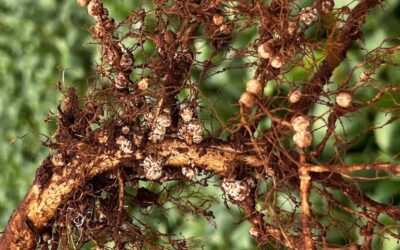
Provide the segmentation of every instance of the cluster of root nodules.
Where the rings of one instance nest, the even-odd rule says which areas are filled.
[[[397,40],[383,41],[381,46],[367,53],[360,49],[365,57],[339,82],[332,82],[332,71],[346,60],[346,53],[353,41],[362,38],[361,28],[370,10],[378,6],[380,1],[368,0],[351,7],[335,7],[333,0],[317,0],[309,6],[299,7],[300,1],[224,1],[220,0],[184,1],[140,1],[124,20],[115,21],[100,0],[78,0],[95,22],[89,30],[102,56],[94,78],[88,80],[94,82],[85,98],[79,98],[72,87],[66,90],[64,103],[59,107],[57,135],[50,146],[55,152],[51,159],[54,172],[60,172],[77,162],[87,162],[101,154],[120,159],[119,167],[88,180],[59,210],[52,229],[42,235],[41,245],[45,247],[61,245],[76,249],[91,241],[97,248],[111,247],[131,249],[163,248],[190,249],[199,245],[193,240],[183,235],[169,235],[156,230],[155,211],[161,214],[172,208],[177,209],[183,214],[201,215],[212,221],[211,203],[223,197],[226,206],[237,205],[244,213],[244,219],[250,223],[249,234],[260,247],[303,249],[336,246],[369,248],[373,239],[383,239],[388,236],[400,239],[396,224],[386,225],[380,219],[383,213],[395,221],[400,219],[400,209],[392,203],[378,203],[358,189],[357,180],[370,181],[400,173],[397,168],[373,162],[365,165],[345,166],[347,150],[377,129],[388,125],[397,120],[398,106],[394,98],[400,89],[391,83],[377,81],[375,75],[383,66],[396,68],[399,49]],[[244,160],[231,160],[219,174],[215,185],[221,188],[220,197],[208,196],[194,187],[208,186],[214,173],[211,165],[199,164],[195,156],[178,167],[169,165],[171,156],[195,148],[201,157],[210,149],[233,153],[239,158],[254,156],[261,167]],[[216,107],[219,102],[203,93],[204,84],[236,71],[247,70],[248,79],[241,83],[242,94],[230,105],[237,113],[226,121]],[[388,114],[387,122],[382,124],[370,123],[349,138],[346,133],[346,123],[359,115],[374,111]],[[156,148],[167,141],[184,143],[185,148]],[[370,170],[368,176],[352,177],[352,170]],[[255,30],[255,34],[250,40],[248,36],[240,43],[236,39]],[[222,97],[232,83],[227,81],[219,91]],[[378,105],[383,97],[393,105]],[[264,88],[273,89],[273,94],[265,95]]]

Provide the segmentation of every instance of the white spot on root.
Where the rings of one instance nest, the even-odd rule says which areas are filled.
[[[203,123],[199,120],[193,120],[186,124],[182,124],[178,131],[178,138],[185,140],[186,143],[190,145],[194,143],[197,144],[201,143],[203,141],[204,137],[203,132],[204,134],[204,127]]]
[[[296,116],[291,122],[292,127],[295,132],[301,132],[308,131],[310,127],[311,123],[310,124],[310,119],[306,116]]]
[[[302,92],[299,90],[295,90],[291,92],[290,91],[288,98],[289,99],[289,103],[293,104],[298,102],[300,101],[302,96]]]
[[[352,98],[353,97],[349,94],[350,93],[342,92],[338,94],[336,98],[336,102],[338,105],[339,106],[343,108],[347,108],[351,106]]]
[[[61,153],[56,153],[58,154],[53,155],[51,159],[52,164],[56,167],[60,167],[65,166],[65,163],[63,157]]]
[[[242,201],[247,197],[248,197],[250,193],[250,189],[247,184],[243,181],[237,180],[230,180],[224,179],[222,183],[222,188],[227,195],[232,199],[236,201]]]
[[[194,113],[192,108],[188,107],[186,107],[181,110],[180,115],[183,121],[186,123],[190,122],[193,118],[193,113]]]
[[[257,79],[250,79],[246,84],[246,91],[252,94],[256,95],[260,95],[262,93],[263,89],[263,84]]]
[[[132,144],[128,139],[123,136],[119,136],[116,140],[116,145],[117,143],[119,145],[119,149],[125,154],[132,154],[133,152],[132,148]]]
[[[142,164],[144,171],[145,177],[150,180],[155,180],[160,179],[163,173],[163,162],[161,158],[159,159],[156,158],[149,155],[144,160]]]
[[[306,25],[310,25],[318,19],[318,12],[316,8],[312,7],[305,7],[300,13],[300,20],[306,24]]]
[[[303,148],[310,146],[312,141],[312,134],[308,131],[304,131],[300,132],[296,132],[293,136],[293,141],[298,147]]]
[[[182,167],[182,174],[189,179],[191,179],[195,178],[198,174],[198,169],[196,167],[192,166],[184,166],[186,167]]]

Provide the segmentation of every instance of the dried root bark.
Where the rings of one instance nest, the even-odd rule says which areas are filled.
[[[48,171],[52,167],[49,160],[45,160],[39,168],[36,174],[36,177],[28,193],[12,216],[3,234],[0,244],[0,249],[35,249],[39,233],[49,226],[55,215],[59,206],[68,200],[71,194],[87,181],[95,176],[111,170],[119,168],[125,162],[131,160],[139,160],[131,157],[123,157],[115,152],[114,153],[104,154],[91,157],[82,161],[75,160],[71,164],[67,165],[61,173],[54,173],[46,177],[44,171]],[[188,162],[192,162],[198,166],[208,170],[223,174],[232,166],[241,163],[255,167],[260,167],[261,165],[256,157],[252,155],[241,154],[229,146],[222,144],[214,148],[199,146],[189,146],[182,142],[174,140],[167,140],[160,144],[156,145],[149,145],[147,152],[158,152],[166,156],[166,166],[179,167],[187,165]]]
[[[84,161],[74,161],[70,164],[60,173],[54,173],[46,177],[44,171],[52,167],[49,160],[45,160],[39,168],[34,181],[28,193],[11,217],[0,241],[0,249],[34,249],[40,234],[46,227],[50,226],[52,220],[57,212],[57,208],[69,199],[70,195],[88,180],[103,173],[121,167],[126,161],[139,160],[131,156],[122,157],[117,152],[90,157]],[[223,175],[231,170],[230,168],[239,163],[251,168],[259,169],[263,168],[255,153],[242,153],[232,148],[228,145],[221,144],[217,147],[189,146],[182,142],[174,140],[168,140],[159,145],[149,145],[148,152],[158,151],[167,156],[166,165],[173,167],[184,167],[188,162],[192,162],[198,166],[210,171]],[[300,189],[302,196],[303,221],[304,225],[305,243],[307,250],[313,247],[309,229],[310,217],[310,209],[308,203],[308,195],[310,187],[310,177],[309,172],[321,173],[326,172],[331,174],[335,171],[345,175],[357,170],[372,169],[371,165],[363,165],[344,167],[334,167],[310,166],[302,165],[300,169]],[[389,170],[393,173],[400,173],[400,166],[385,164],[376,164],[373,169]],[[265,228],[266,232],[278,239],[284,238],[277,229]],[[370,204],[371,208],[382,209],[382,205]],[[257,219],[252,219],[258,226],[262,227],[262,222]],[[400,211],[393,211],[393,215],[400,216]],[[254,213],[249,212],[253,218],[258,218]],[[246,211],[251,211],[248,206],[244,205]],[[293,241],[288,240],[289,245]]]

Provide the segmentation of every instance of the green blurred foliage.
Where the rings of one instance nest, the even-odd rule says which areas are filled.
[[[39,134],[51,136],[55,129],[54,124],[44,123],[48,110],[56,111],[59,95],[56,90],[56,85],[58,80],[84,88],[86,79],[91,73],[94,64],[95,48],[87,45],[89,41],[86,29],[89,24],[89,20],[84,11],[78,11],[75,1],[63,1],[41,0],[33,2],[27,0],[19,1],[8,0],[0,2],[0,120],[0,129],[2,133],[0,145],[0,229],[4,226],[10,214],[27,191],[34,175],[35,169],[48,153],[40,144],[47,139]]]
[[[23,197],[32,181],[35,169],[49,152],[40,144],[47,139],[40,134],[51,136],[55,129],[54,124],[43,122],[49,110],[55,111],[59,98],[56,88],[58,80],[64,84],[77,86],[82,93],[93,71],[97,59],[95,46],[91,45],[87,30],[91,22],[84,9],[79,8],[74,0],[18,0],[1,0],[0,5],[0,128],[2,134],[0,138],[0,228],[3,228],[12,211]],[[152,225],[163,232],[177,235],[181,232],[187,237],[198,237],[204,241],[207,249],[254,249],[255,245],[248,236],[249,225],[245,223],[234,224],[240,217],[240,213],[234,206],[229,214],[223,205],[215,205],[211,208],[215,216],[216,229],[203,218],[183,216],[173,209],[166,214],[153,214],[159,219]],[[205,81],[201,90],[203,95],[202,104],[204,108],[200,117],[207,121],[207,129],[214,130],[236,114],[238,98],[245,88],[244,83],[253,73],[248,69],[230,70],[228,74],[220,74]],[[361,163],[378,159],[382,160],[399,161],[397,155],[400,151],[400,143],[397,137],[400,133],[400,122],[396,122],[370,133],[357,141],[350,149],[345,161],[349,163]],[[377,10],[368,18],[365,27],[364,47],[368,50],[374,49],[386,38],[400,36],[400,8],[400,3],[396,0],[388,0],[384,12]],[[372,198],[381,202],[400,204],[400,179],[389,179],[360,184],[361,188]],[[365,110],[356,116],[342,120],[344,129],[338,133],[351,139],[363,129],[374,123],[382,124],[389,119],[387,115],[370,110]],[[351,68],[361,61],[366,52],[358,50],[355,45],[353,50],[348,53],[349,57],[334,73],[332,80],[335,84],[327,88],[333,89],[344,80]],[[137,8],[137,2],[131,0],[107,1],[106,5],[110,8],[110,14],[119,21],[133,8]],[[400,83],[400,70],[384,66],[375,77],[391,84]],[[256,29],[241,33],[231,44],[235,48],[244,48],[256,38]],[[205,41],[201,41],[195,46],[202,51],[199,61],[207,60],[210,53],[210,45]],[[288,80],[299,81],[307,77],[306,71],[296,68],[286,76]],[[313,201],[314,211],[324,211],[328,204],[314,196]],[[345,236],[331,232],[329,236],[332,240],[338,242],[349,237],[358,240],[357,235]],[[222,64],[216,70],[241,64],[242,60],[236,59]],[[203,191],[222,201],[220,192],[211,187]],[[276,93],[276,86],[269,83],[264,92],[267,97]],[[382,247],[386,249],[397,249],[395,240],[387,240]],[[212,107],[217,111],[220,124],[206,112]],[[324,112],[325,107],[316,105],[312,113],[318,115]],[[259,129],[263,130],[270,125],[269,120],[265,119]],[[324,134],[324,129],[315,130],[316,140]],[[333,153],[332,141],[325,153],[327,157]],[[389,225],[395,223],[387,218],[382,218],[381,222]],[[347,4],[346,0],[336,1],[336,6]],[[378,105],[389,105],[384,100]],[[345,200],[338,194],[334,194],[340,199]],[[194,73],[194,81],[199,77]],[[372,93],[362,93],[369,97]],[[324,124],[314,124],[316,128]],[[352,78],[357,78],[359,71]],[[146,20],[149,24],[153,20]],[[380,244],[377,239],[376,246]]]

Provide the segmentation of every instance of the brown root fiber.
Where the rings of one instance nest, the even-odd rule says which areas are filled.
[[[61,89],[65,97],[54,117],[57,122],[57,133],[46,145],[53,153],[43,161],[27,194],[10,218],[0,241],[0,249],[79,249],[90,241],[100,250],[111,241],[117,249],[195,249],[197,240],[158,232],[141,218],[153,219],[151,209],[168,210],[165,204],[170,204],[183,214],[199,215],[212,222],[214,216],[209,207],[219,200],[195,188],[217,183],[227,206],[231,203],[238,206],[251,226],[249,233],[261,249],[268,247],[296,249],[328,249],[353,246],[369,249],[375,238],[389,236],[400,240],[398,228],[388,227],[379,219],[384,215],[395,221],[400,221],[400,207],[387,203],[379,203],[360,190],[359,181],[367,182],[400,175],[400,166],[392,162],[373,161],[363,164],[345,165],[347,148],[372,131],[397,121],[400,109],[395,99],[393,106],[386,108],[375,105],[387,92],[399,92],[399,87],[370,79],[382,65],[400,66],[391,56],[400,53],[400,46],[386,43],[368,53],[362,62],[351,69],[348,77],[334,90],[325,87],[331,84],[333,71],[347,59],[347,51],[363,36],[362,27],[370,11],[379,7],[381,0],[362,0],[351,9],[347,6],[335,8],[333,0],[316,0],[309,7],[300,8],[297,1],[232,1],[216,0],[194,1],[169,1],[159,0],[142,3],[121,21],[114,20],[101,0],[79,1],[94,19],[94,25],[89,29],[102,55],[96,70],[97,78],[84,96],[79,96],[74,88]],[[252,75],[235,108],[238,112],[226,122],[214,107],[207,104],[203,86],[215,76],[239,69],[251,69]],[[344,117],[351,117],[366,111],[374,110],[392,115],[385,124],[372,124],[350,140],[336,130]],[[243,47],[233,46],[236,36],[256,28],[258,36]],[[286,73],[301,67],[308,74],[301,82],[288,80]],[[339,247],[330,241],[328,235],[332,231],[342,232],[345,243]],[[263,88],[274,82],[278,90],[270,97],[262,96]],[[196,44],[205,41],[211,52],[205,60]],[[317,104],[327,108],[324,114],[310,115]],[[309,27],[316,25],[318,32],[311,39],[308,34]],[[330,142],[335,153],[328,157],[324,155]],[[358,69],[364,69],[355,83],[351,79]],[[375,94],[367,99],[360,94],[363,89]],[[357,237],[346,237],[348,228],[352,228]],[[326,129],[321,138],[315,138],[316,130]],[[270,126],[262,129],[263,119],[270,120]],[[323,51],[325,57],[317,60],[317,51]],[[320,202],[324,208],[318,210],[313,202]],[[304,61],[312,61],[312,66],[307,68]],[[216,129],[212,125],[215,120],[218,124]],[[149,53],[148,46],[156,48]],[[338,211],[346,216],[337,216]]]

